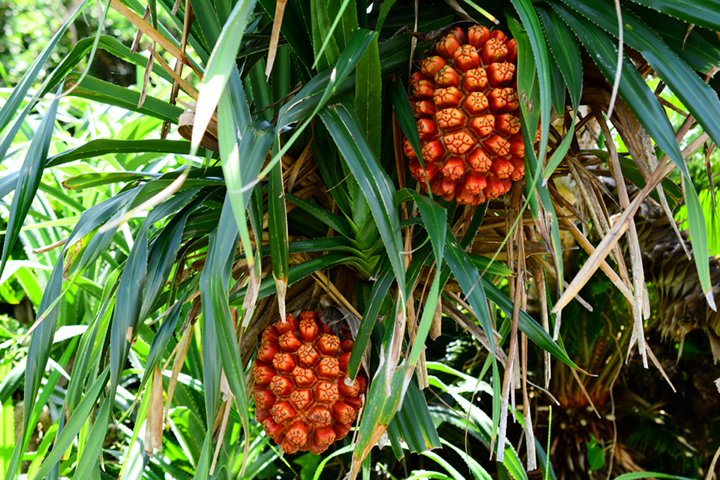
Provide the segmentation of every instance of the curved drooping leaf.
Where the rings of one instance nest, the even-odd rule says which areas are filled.
[[[40,479],[46,476],[55,465],[60,461],[62,456],[72,444],[76,436],[85,422],[89,418],[97,400],[107,383],[109,372],[109,366],[95,379],[78,406],[74,413],[71,415],[66,424],[56,439],[53,449],[46,458],[38,472],[36,473],[35,478]],[[9,470],[6,479],[11,480],[15,478],[16,472]],[[106,404],[112,403],[105,400]],[[101,447],[103,442],[99,442]]]
[[[552,339],[552,337],[526,312],[521,309],[520,312],[518,328],[534,343],[544,350],[550,353],[558,359],[573,369],[579,368],[570,358],[566,351]],[[493,284],[484,277],[481,281],[488,299],[495,303],[507,316],[512,317],[513,311],[513,302]]]
[[[142,297],[141,293],[144,289],[147,271],[148,230],[151,225],[149,215],[134,240],[134,244],[129,256],[118,288],[114,316],[111,328],[110,353],[111,379],[111,392],[115,392],[129,352],[132,340],[137,332],[137,324],[142,303]]]
[[[653,9],[633,4],[624,5],[629,8],[648,25],[662,25],[662,29],[655,30],[673,51],[690,66],[702,75],[712,70],[720,57],[720,44],[713,32],[707,32],[699,28],[690,30],[688,24],[683,21],[669,17]],[[707,34],[712,35],[709,39]]]
[[[421,453],[431,449],[441,448],[442,444],[432,418],[425,398],[417,383],[415,376],[410,383],[403,399],[401,407],[391,422],[388,431],[388,435],[395,433],[402,437],[408,445],[410,451],[414,453]]]
[[[410,143],[418,159],[422,162],[421,146],[416,124],[416,120],[405,89],[401,81],[397,80],[390,84],[390,98],[395,116],[405,136]]]
[[[717,121],[720,116],[720,101],[716,93],[683,61],[667,46],[660,36],[631,11],[623,8],[622,15],[624,27],[624,40],[629,47],[640,51],[661,79],[666,82],[678,98],[689,110],[698,122],[716,143],[720,143],[720,126]],[[598,2],[588,4],[575,0],[563,0],[564,3],[598,25],[606,31],[618,37],[618,25],[614,7],[610,3]],[[688,179],[689,173],[678,164]]]
[[[88,4],[90,0],[84,0],[66,19],[63,24],[42,50],[28,70],[23,76],[19,83],[15,87],[0,111],[0,131],[3,131],[9,122],[19,109],[29,90],[36,80],[45,63],[66,31]]]
[[[91,49],[95,38],[84,38],[76,43],[72,50],[63,60],[52,73],[52,77],[43,90],[43,95],[48,93],[68,74],[78,65]],[[147,58],[139,53],[132,53],[128,47],[124,45],[115,38],[107,35],[101,35],[97,46],[121,59],[135,64],[144,68],[147,64]],[[172,77],[163,70],[161,66],[154,64],[152,70],[154,74],[165,79],[167,82],[172,83]]]
[[[182,140],[140,139],[125,140],[107,139],[97,139],[55,155],[49,158],[47,162],[47,167],[53,167],[76,160],[83,159],[88,159],[108,154],[127,154],[148,153],[187,155],[190,150],[190,142]],[[206,155],[205,149],[201,149],[197,155]]]
[[[714,31],[720,31],[720,3],[716,0],[705,0],[694,2],[689,2],[686,0],[631,0],[637,3],[659,11],[666,14],[673,16],[690,24],[696,25],[710,29]]]
[[[88,76],[68,95],[87,99],[146,115],[174,124],[178,123],[179,116],[183,113],[183,109],[179,107],[149,95],[145,97],[142,107],[138,108],[141,93],[89,76]],[[72,86],[75,78],[69,78],[65,88]]]
[[[176,324],[181,312],[185,298],[184,294],[172,308],[155,334],[151,345],[140,386],[139,391],[142,389],[150,378],[155,367],[158,366],[166,347],[170,340],[174,336]]]
[[[200,87],[191,140],[193,154],[197,151],[206,129],[219,103],[221,96],[226,89],[227,82],[235,66],[235,60],[249,16],[255,6],[255,0],[241,0],[236,3],[213,48],[203,79],[203,83]]]
[[[622,73],[622,80],[619,87],[619,94],[639,121],[664,152],[677,164],[681,171],[688,175],[687,168],[681,154],[675,138],[675,134],[662,108],[655,97],[652,91],[639,74],[630,60],[626,57],[623,62]],[[616,70],[617,58],[617,48],[610,35],[589,21],[580,19],[558,2],[551,0],[549,3],[562,19],[566,22],[588,51],[591,57],[606,78],[614,79]]]
[[[2,273],[17,240],[23,223],[30,209],[42,178],[48,156],[48,152],[52,138],[59,100],[57,97],[51,104],[39,125],[27,153],[19,173],[8,220],[3,248],[2,259],[0,263],[0,274]]]
[[[492,322],[488,308],[483,284],[479,282],[481,279],[478,270],[473,267],[471,261],[467,258],[467,254],[460,248],[451,231],[448,231],[445,243],[445,258],[455,278],[461,286],[462,290],[479,321],[487,337],[491,347],[491,351],[494,357],[495,345]]]
[[[530,0],[511,0],[526,30],[535,59],[535,68],[537,73],[540,95],[540,117],[541,137],[538,149],[539,155],[542,161],[547,146],[551,108],[551,66],[542,28],[536,12]],[[519,91],[522,103],[527,96],[528,91],[523,98],[523,91]]]
[[[143,319],[152,311],[152,307],[164,288],[175,261],[175,257],[178,251],[187,219],[205,200],[208,196],[209,192],[199,196],[189,204],[183,207],[197,192],[197,190],[190,190],[177,195],[172,202],[165,202],[164,206],[171,207],[165,211],[171,211],[182,206],[181,211],[175,215],[163,228],[161,233],[152,241],[148,254],[147,280],[145,284],[139,318]]]
[[[135,188],[121,193],[97,206],[102,207],[96,211],[88,210],[83,213],[68,241],[66,246],[78,241],[96,229],[107,220],[116,221],[122,219],[127,212],[131,203],[135,201],[142,188]],[[81,257],[76,270],[76,274],[80,274],[94,262],[111,242],[116,232],[116,228],[104,232],[95,234],[90,240]],[[88,213],[88,218],[87,222],[83,223],[83,217]]]
[[[215,323],[216,337],[212,339],[218,347],[225,377],[234,396],[241,417],[247,443],[249,424],[249,409],[244,370],[229,304],[228,284],[239,232],[236,224],[232,221],[233,211],[229,197],[225,202],[218,227],[211,235],[207,263],[215,267],[203,269],[200,287],[203,304],[203,314],[206,320]],[[208,428],[208,437],[212,436],[212,428]]]

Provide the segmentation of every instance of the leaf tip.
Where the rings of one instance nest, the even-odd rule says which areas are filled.
[[[712,289],[706,292],[705,293],[705,294],[708,304],[713,311],[718,312],[717,308],[712,290]]]

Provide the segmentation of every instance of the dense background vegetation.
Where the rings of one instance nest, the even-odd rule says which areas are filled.
[[[0,123],[2,262],[0,336],[0,474],[78,478],[215,478],[339,478],[354,467],[372,478],[603,478],[647,470],[695,478],[708,476],[718,446],[719,370],[713,361],[720,321],[702,293],[719,281],[720,223],[716,203],[720,166],[714,113],[720,115],[712,66],[720,62],[720,18],[703,10],[704,2],[688,2],[679,13],[672,1],[621,2],[626,23],[645,22],[653,35],[642,40],[625,30],[625,64],[614,114],[608,111],[615,78],[617,27],[613,2],[460,2],[461,13],[448,2],[420,2],[416,15],[413,2],[271,1],[178,2],[159,1],[102,3],[7,2],[0,6],[2,99]],[[486,8],[519,42],[523,121],[540,125],[549,147],[542,170],[528,157],[526,185],[497,201],[473,209],[426,197],[407,172],[401,146],[402,134],[417,138],[406,92],[411,54],[418,58],[454,22],[471,19],[492,26],[475,4]],[[368,397],[372,407],[354,434],[322,455],[281,455],[255,420],[246,384],[259,332],[281,313],[321,305],[358,313],[358,342],[370,346],[365,367],[375,383]],[[664,152],[678,165],[662,184],[673,216],[693,242],[678,240],[655,192],[634,215],[635,238],[602,225],[625,211],[622,190],[637,198]],[[623,237],[607,259],[618,280],[580,269],[593,257],[573,231],[599,249],[603,239]],[[566,302],[556,343],[553,305],[566,299],[557,287],[564,277],[585,303]],[[177,78],[162,63],[175,67],[176,53],[152,33],[186,44],[187,62]],[[195,118],[217,116],[201,144],[188,142]],[[629,335],[639,321],[656,360],[645,359]],[[143,25],[137,53],[130,50],[138,30],[129,20],[147,8],[156,9]],[[379,426],[388,426],[383,448],[363,456]],[[514,369],[504,369],[511,345],[520,344]],[[632,307],[647,292],[649,316]],[[195,116],[179,117],[201,92]],[[637,149],[647,131],[653,140],[649,152]],[[147,76],[148,46],[159,52]],[[681,246],[692,247],[699,260],[688,261]],[[150,400],[159,393],[168,406],[158,409]],[[486,347],[495,329],[496,356]],[[283,26],[273,47],[273,23]],[[279,22],[276,9],[285,4],[285,19]],[[507,435],[502,460],[496,446]],[[150,419],[166,428],[146,429]],[[191,5],[194,21],[183,24]],[[614,174],[628,178],[623,189]]]

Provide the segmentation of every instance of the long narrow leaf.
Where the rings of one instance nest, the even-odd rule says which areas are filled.
[[[414,114],[404,87],[401,81],[397,80],[390,85],[390,98],[395,116],[405,136],[409,142],[415,154],[419,160],[422,159],[421,146],[416,124]]]
[[[110,357],[111,373],[111,392],[115,392],[129,352],[132,341],[137,332],[137,324],[142,302],[142,297],[141,293],[144,289],[147,271],[147,252],[148,248],[147,229],[150,225],[147,218],[134,240],[134,244],[127,261],[117,293],[115,313],[111,329]]]
[[[70,417],[68,421],[57,438],[53,449],[45,460],[42,466],[35,476],[36,479],[40,479],[46,476],[55,465],[60,461],[61,457],[71,445],[83,424],[86,422],[95,406],[96,401],[104,388],[108,379],[109,369],[107,367],[100,376],[95,380],[85,395],[75,411]],[[14,475],[7,475],[7,480],[14,479]]]
[[[321,256],[303,263],[290,267],[288,286],[308,276],[317,271],[334,267],[338,265],[349,263],[347,253],[334,253]],[[272,278],[266,277],[261,282],[258,294],[258,300],[276,293],[276,287]],[[243,288],[232,294],[230,298],[231,305],[235,306],[242,305],[246,292],[246,287]]]
[[[201,289],[204,316],[214,322],[216,330],[216,337],[211,340],[217,342],[223,369],[226,378],[237,403],[246,435],[246,446],[248,440],[247,436],[249,425],[249,412],[244,370],[239,348],[237,343],[229,305],[228,283],[238,236],[238,227],[232,220],[233,213],[230,201],[226,200],[217,230],[211,235],[210,245],[208,253],[208,263],[216,268],[204,268],[201,283]]]
[[[225,89],[229,78],[235,65],[235,60],[249,16],[255,6],[255,0],[240,0],[236,4],[222,30],[208,62],[202,85],[199,90],[198,107],[196,112],[191,141],[191,150],[193,154],[197,151],[204,134]]]
[[[280,161],[270,173],[268,195],[268,228],[273,274],[279,294],[278,299],[281,317],[285,319],[285,295],[287,287],[289,267],[288,226],[283,180],[282,164]]]
[[[625,42],[631,47],[641,52],[655,71],[668,85],[679,99],[690,111],[698,122],[716,143],[720,143],[720,126],[716,120],[720,115],[720,101],[712,88],[699,77],[686,63],[679,59],[656,32],[648,27],[643,21],[627,9],[623,9],[622,15],[624,26]],[[566,4],[614,36],[618,36],[618,26],[614,7],[609,3],[595,2],[591,5],[575,0],[562,0]],[[688,178],[684,165],[678,165]]]
[[[36,132],[19,173],[18,181],[10,210],[0,266],[0,274],[2,273],[17,240],[23,223],[37,192],[45,167],[52,137],[59,99],[56,98],[51,104],[44,116]]]
[[[90,141],[85,144],[55,155],[49,158],[47,164],[48,167],[53,167],[79,159],[87,159],[109,154],[125,154],[148,153],[188,155],[190,148],[190,142],[182,140],[164,140],[156,139],[148,140],[144,139],[134,140],[98,139]],[[201,149],[197,155],[205,155],[205,150]]]
[[[366,349],[377,318],[383,304],[383,301],[394,280],[392,271],[386,260],[378,263],[378,273],[375,274],[376,281],[375,281],[367,304],[368,306],[363,316],[360,328],[355,341],[355,348],[353,348],[347,369],[347,374],[349,378],[354,378],[358,371],[362,357]]]
[[[84,38],[76,43],[71,52],[69,53],[52,73],[52,78],[44,89],[43,94],[47,94],[53,88],[70,72],[78,65],[91,49],[95,38]],[[119,58],[133,63],[144,68],[147,64],[147,58],[139,53],[132,53],[129,48],[113,37],[106,35],[102,35],[99,39],[98,47],[114,55]],[[167,73],[159,65],[154,64],[152,70],[153,74],[163,78],[170,83],[173,81],[171,76]]]
[[[705,0],[694,2],[689,2],[686,0],[631,0],[637,3],[646,6],[677,18],[691,24],[707,28],[713,31],[720,31],[720,3],[716,0]]]
[[[353,237],[353,232],[347,220],[326,210],[319,206],[309,201],[290,194],[285,194],[287,200],[337,232],[346,237]]]
[[[408,444],[410,451],[414,453],[419,453],[442,446],[441,440],[438,434],[428,407],[427,402],[423,394],[419,388],[415,377],[410,383],[403,399],[403,403],[397,415],[393,418],[392,423],[396,423],[399,432]]]
[[[519,329],[534,343],[544,350],[550,353],[558,359],[573,369],[579,368],[570,358],[566,351],[554,341],[552,338],[531,316],[521,309],[519,319]],[[513,305],[512,301],[487,279],[483,278],[481,281],[488,299],[495,303],[505,314],[511,317],[513,313]]]
[[[551,84],[550,76],[551,74],[551,66],[542,28],[536,12],[530,0],[511,0],[527,32],[535,59],[540,92],[540,113],[541,137],[538,150],[540,158],[543,159],[547,144],[550,118]]]
[[[114,402],[114,398],[110,397],[106,397],[101,404],[89,433],[86,444],[78,461],[78,466],[74,473],[79,478],[91,478],[94,472],[99,473],[97,466],[100,454],[108,428],[111,408]]]
[[[140,315],[141,319],[145,318],[150,312],[157,298],[164,287],[173,265],[177,251],[178,251],[188,216],[203,203],[208,194],[201,196],[185,207],[176,215],[172,218],[153,242],[148,253],[148,272]],[[189,200],[196,192],[191,190],[177,196],[179,203]]]
[[[389,178],[378,162],[360,129],[355,115],[351,107],[344,103],[340,103],[322,111],[320,115],[325,125],[329,130],[367,200],[381,236],[385,244],[392,267],[399,285],[405,285],[405,266],[401,255],[402,247],[400,236],[400,223],[394,200],[394,188]],[[404,304],[405,293],[402,288],[400,292]]]
[[[380,158],[380,153],[382,125],[382,85],[380,61],[379,56],[378,39],[376,35],[356,67],[355,109],[362,129],[372,148],[376,158]]]
[[[338,59],[336,67],[327,71],[325,75],[318,75],[301,90],[295,98],[280,110],[277,125],[278,131],[301,119],[303,122],[279,152],[274,153],[273,158],[260,174],[261,179],[267,174],[300,136],[305,129],[333,95],[338,94],[341,87],[351,89],[355,84],[347,85],[346,80],[370,44],[376,33],[362,29],[357,29]]]
[[[538,7],[537,12],[543,23],[549,45],[558,68],[567,85],[573,107],[572,119],[566,135],[547,165],[544,176],[548,178],[563,159],[569,148],[575,127],[577,112],[579,108],[582,89],[582,73],[580,52],[577,42],[566,24],[562,22],[555,12],[547,8]]]
[[[340,49],[333,33],[340,19],[339,16],[335,18],[332,24],[328,10],[328,3],[324,0],[310,0],[310,6],[311,12],[313,49],[315,53],[315,61],[312,67],[322,71],[326,69],[331,65],[335,63],[340,55]]]
[[[153,342],[151,345],[143,376],[138,391],[142,390],[146,383],[150,378],[155,367],[159,365],[161,360],[166,347],[170,340],[174,336],[176,324],[181,312],[185,297],[184,295],[170,311],[153,338]]]
[[[179,117],[183,112],[181,108],[149,95],[146,96],[141,108],[137,108],[141,93],[92,77],[88,76],[68,95],[82,98],[109,105],[117,106],[127,110],[154,117],[172,124],[177,124]],[[68,79],[69,87],[72,79]]]
[[[37,78],[41,70],[48,58],[55,49],[56,45],[62,38],[66,31],[88,4],[90,0],[85,0],[66,18],[65,22],[46,45],[17,85],[15,87],[0,111],[0,131],[4,130],[10,120],[15,114],[19,108],[29,90]]]

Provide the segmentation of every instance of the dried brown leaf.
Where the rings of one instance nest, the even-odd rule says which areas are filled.
[[[111,6],[128,20],[146,35],[159,44],[173,56],[193,70],[199,78],[202,78],[202,73],[196,69],[194,65],[189,60],[186,55],[165,37],[139,16],[119,0],[111,0]]]
[[[611,249],[615,247],[619,239],[627,228],[631,216],[635,215],[641,203],[657,185],[663,179],[674,169],[674,165],[668,165],[668,160],[664,158],[646,186],[635,198],[629,206],[622,214],[612,227],[610,231],[603,239],[598,246],[595,251],[588,259],[554,307],[552,312],[556,314],[561,311],[569,302],[583,287],[598,268],[609,253]]]
[[[156,51],[153,47],[147,47],[153,57],[163,69],[167,73],[171,76],[176,83],[189,95],[197,102],[198,97],[198,92],[187,82],[178,75],[165,61]],[[152,66],[150,61],[146,73],[146,77],[148,72]],[[179,66],[181,65],[178,61]]]
[[[277,0],[276,5],[275,13],[273,21],[273,27],[270,41],[265,74],[269,80],[277,53],[280,34],[287,0]]]

